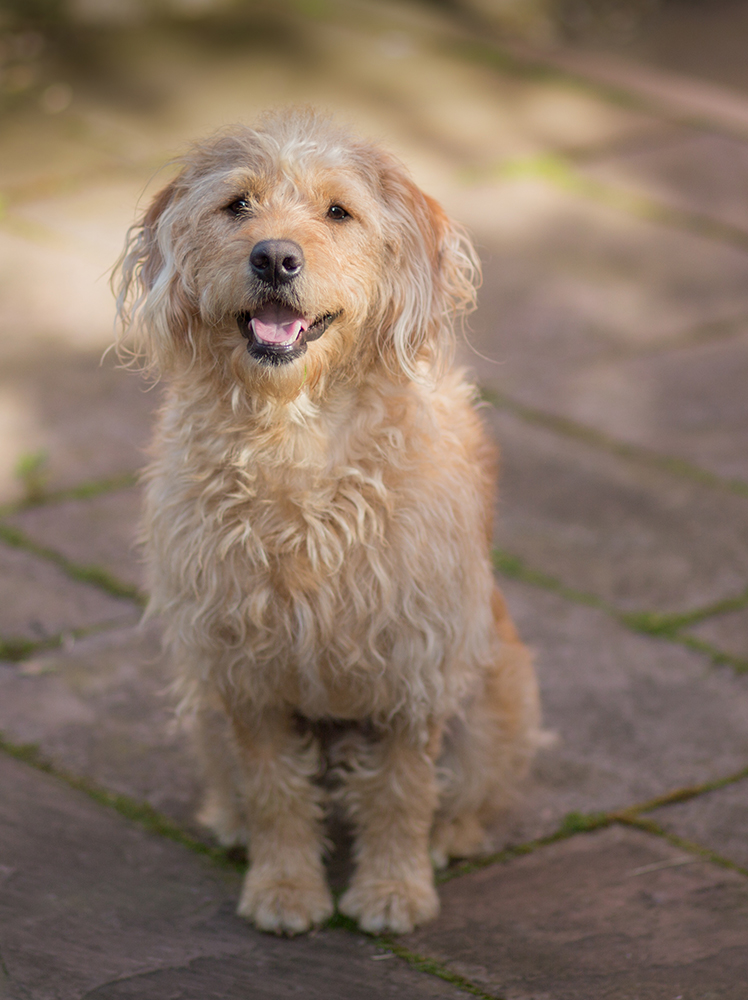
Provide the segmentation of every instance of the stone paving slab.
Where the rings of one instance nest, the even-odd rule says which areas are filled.
[[[464,189],[453,197],[453,212],[474,230],[484,260],[484,282],[461,359],[475,372],[481,384],[504,391],[522,403],[596,427],[617,438],[690,460],[722,475],[748,477],[745,446],[744,335],[748,305],[748,253],[681,229],[656,224],[529,179]]]
[[[701,845],[748,870],[748,780],[744,779],[729,786],[709,792],[689,801],[661,808],[646,815],[652,819],[669,832]]]
[[[144,450],[150,437],[153,414],[159,399],[159,387],[148,387],[135,373],[118,368],[111,355],[102,363],[103,348],[81,352],[31,339],[26,356],[3,365],[0,377],[0,431],[8,436],[0,439],[0,502],[20,499],[23,495],[23,484],[16,472],[19,461],[26,456],[42,453],[46,456],[42,471],[47,489],[69,488],[84,482],[112,477],[136,470],[144,464]]]
[[[534,176],[531,162],[524,177],[508,178],[470,185],[454,191],[452,210],[475,234],[484,259],[484,281],[479,296],[480,308],[470,322],[473,331],[470,341],[496,363],[480,372],[481,380],[489,378],[525,391],[552,393],[546,404],[566,402],[566,378],[571,378],[576,366],[677,345],[684,334],[704,325],[745,317],[748,311],[748,252],[675,226],[660,223],[564,189],[563,185]]]
[[[50,561],[0,543],[0,636],[7,640],[23,638],[35,642],[77,629],[93,627],[105,623],[131,623],[138,612],[132,602],[112,597],[98,588],[72,579]]]
[[[414,950],[436,959],[507,1000],[704,1000],[743,1000],[748,972],[748,880],[742,875],[702,861],[667,866],[684,858],[684,852],[657,838],[630,829],[612,828],[540,849],[529,855],[454,880],[441,888],[443,910],[438,920],[402,940]]]
[[[744,593],[748,572],[748,532],[748,498],[664,472],[555,431],[526,421],[504,410],[486,408],[484,415],[502,453],[495,544],[524,560],[529,567],[554,577],[567,587],[595,595],[623,610],[685,611]]]
[[[243,1000],[250,995],[262,1000],[301,996],[323,1000],[384,1000],[388,998],[460,998],[465,994],[439,979],[414,972],[398,959],[375,961],[381,952],[374,941],[343,931],[327,931],[293,940],[258,934],[232,913],[239,893],[239,875],[216,868],[190,851],[165,839],[152,836],[48,776],[0,754],[0,781],[4,793],[0,801],[0,905],[1,995],[12,1000],[114,1000],[135,996],[142,1000],[210,1000]]]
[[[102,568],[121,581],[142,588],[144,584],[144,568],[138,552],[136,538],[141,506],[141,492],[138,486],[105,493],[88,499],[50,503],[26,510],[7,519],[9,524],[18,528],[35,543],[58,551],[71,561],[84,565],[92,565]]]
[[[535,653],[546,727],[558,737],[556,743],[540,752],[523,812],[503,830],[503,841],[519,842],[554,830],[568,811],[588,812],[624,808],[672,790],[736,773],[748,764],[748,734],[744,723],[748,713],[748,675],[734,675],[728,668],[710,668],[706,658],[677,645],[632,633],[603,613],[514,581],[499,581],[520,633]]]
[[[744,391],[748,378],[748,319],[727,324],[693,343],[654,353],[591,364],[577,383],[574,401],[568,412],[577,420],[621,441],[646,448],[663,455],[681,458],[726,479],[748,483],[748,394]]]
[[[171,678],[160,655],[158,629],[133,626],[80,640],[70,648],[34,658],[20,666],[0,665],[0,731],[15,744],[34,744],[59,767],[112,790],[148,803],[184,825],[192,828],[198,797],[196,770],[185,734],[176,726],[173,714],[174,703],[167,693]]]
[[[748,205],[745,179],[748,168],[748,142],[737,137],[694,131],[659,146],[594,158],[581,170],[585,175],[675,208],[708,217],[729,226],[748,231]]]

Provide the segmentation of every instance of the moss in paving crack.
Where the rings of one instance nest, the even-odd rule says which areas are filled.
[[[58,767],[45,757],[37,744],[15,744],[0,734],[0,751],[65,783],[70,787],[85,794],[99,804],[112,809],[125,818],[136,823],[150,833],[165,837],[188,848],[226,869],[243,870],[246,866],[244,862],[240,863],[233,852],[211,846],[188,833],[175,823],[148,804],[119,793],[112,792],[99,786],[87,778],[72,774]]]
[[[651,200],[644,196],[600,182],[579,172],[571,157],[556,153],[505,161],[486,173],[500,180],[511,180],[519,178],[532,178],[544,181],[571,193],[648,221],[667,225],[744,249],[748,248],[748,233],[739,228],[695,212],[679,209]]]
[[[708,656],[715,665],[729,666],[739,673],[748,671],[748,660],[729,654],[694,636],[682,633],[681,629],[727,609],[732,610],[748,606],[748,595],[744,592],[739,595],[690,612],[670,614],[650,611],[626,612],[621,611],[595,595],[569,588],[556,578],[526,566],[524,562],[517,556],[495,548],[492,552],[493,565],[497,571],[512,579],[543,588],[571,601],[601,610],[635,632],[681,645]]]
[[[530,854],[542,848],[577,835],[597,831],[618,823],[645,828],[650,821],[642,817],[642,813],[692,799],[748,778],[748,767],[737,772],[699,785],[682,787],[647,801],[617,810],[587,813],[572,811],[565,816],[556,830],[545,836],[517,845],[511,845],[496,853],[456,863],[436,875],[437,884],[442,884],[454,878],[465,875]],[[660,835],[665,835],[663,831],[652,822],[652,829]],[[698,848],[701,853],[714,854],[706,848]],[[730,862],[730,867],[737,867]]]
[[[609,610],[605,602],[593,595],[567,587],[557,579],[527,566],[519,557],[502,550],[494,548],[492,552],[493,567],[500,572],[514,579],[550,590],[570,600],[605,610]]]
[[[620,824],[635,828],[662,838],[672,845],[690,853],[697,855],[707,861],[745,876],[748,876],[748,869],[717,853],[697,843],[669,832],[650,819],[635,815],[621,814],[618,820]]]
[[[663,455],[645,448],[616,439],[598,430],[567,418],[528,406],[493,388],[480,387],[481,399],[493,407],[511,412],[526,421],[602,449],[611,453],[711,487],[728,491],[744,497],[748,496],[748,483],[742,480],[726,479],[677,457]]]
[[[748,608],[748,587],[740,594],[714,602],[704,607],[681,613],[639,612],[621,613],[621,617],[630,627],[656,635],[671,637],[686,628],[702,621],[707,618]]]
[[[442,963],[438,961],[414,952],[387,936],[377,936],[375,939],[379,945],[406,962],[410,967],[419,972],[435,976],[469,994],[487,1000],[504,1000],[499,994],[489,993],[466,978],[454,972]]]
[[[592,832],[610,825],[616,821],[617,813],[607,813],[597,812],[588,814],[572,812],[565,816],[558,828],[548,835],[517,845],[511,845],[495,853],[455,863],[446,869],[437,873],[436,878],[437,884],[442,884],[455,878],[465,875],[533,853],[537,850],[578,834]]]
[[[722,789],[743,780],[748,779],[748,766],[730,775],[696,785],[682,787],[625,810],[626,813],[638,814],[652,811],[666,806],[684,802],[711,792]]]
[[[565,816],[556,834],[554,835],[555,839],[562,839],[578,833],[590,832],[611,825],[611,813],[597,812],[587,814],[573,811]]]
[[[0,660],[11,662],[19,662],[29,657],[40,648],[54,648],[47,646],[45,640],[37,642],[21,637],[14,637],[6,638],[0,637]],[[61,643],[61,637],[55,637],[55,646]]]
[[[74,500],[88,500],[104,494],[128,488],[138,484],[138,475],[134,471],[107,478],[83,482],[75,486],[57,490],[46,490],[40,495],[6,504],[0,506],[0,518],[5,518],[29,509]]]
[[[748,659],[735,656],[722,650],[699,638],[688,634],[670,636],[670,640],[709,657],[715,666],[726,666],[731,668],[737,673],[748,673]]]
[[[6,524],[0,524],[0,540],[11,546],[18,548],[54,563],[72,579],[95,586],[115,597],[129,600],[141,606],[146,604],[147,598],[134,586],[121,581],[104,569],[94,565],[79,564],[69,559],[54,549],[35,543],[17,528]]]
[[[40,640],[30,640],[24,637],[0,637],[0,660],[5,660],[11,662],[21,662],[36,654],[45,652],[67,646],[70,642],[88,637],[102,632],[121,627],[126,623],[121,619],[100,622],[91,626],[70,629]]]

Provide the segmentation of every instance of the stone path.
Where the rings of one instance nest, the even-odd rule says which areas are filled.
[[[0,997],[16,1000],[283,998],[489,997],[510,1000],[743,1000],[748,994],[748,133],[748,95],[672,76],[575,54],[504,50],[433,8],[308,4],[229,24],[220,19],[79,25],[76,52],[89,52],[90,77],[54,34],[36,64],[28,37],[9,49],[39,77],[9,99],[0,134],[0,714]],[[439,920],[401,939],[368,939],[340,919],[310,938],[285,940],[258,935],[233,915],[242,865],[207,841],[193,823],[197,789],[188,748],[172,724],[156,626],[138,627],[143,582],[134,542],[139,499],[135,478],[159,393],[101,356],[111,339],[113,308],[105,277],[156,169],[195,135],[287,100],[320,103],[397,149],[419,181],[472,230],[485,264],[481,306],[461,353],[485,392],[487,420],[503,450],[495,565],[513,613],[537,657],[546,721],[557,740],[541,752],[525,800],[496,831],[495,856],[447,872]]]

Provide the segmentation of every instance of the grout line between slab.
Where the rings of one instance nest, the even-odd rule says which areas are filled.
[[[36,654],[67,647],[71,641],[82,639],[111,630],[128,626],[128,621],[121,619],[111,619],[94,625],[69,629],[40,640],[32,640],[22,636],[0,636],[0,659],[9,662],[21,662]],[[132,619],[135,625],[140,618],[139,612],[136,618]]]
[[[398,943],[389,936],[384,935],[373,938],[379,945],[405,962],[413,969],[418,972],[438,977],[465,992],[482,1000],[506,1000],[502,995],[488,992],[463,976],[450,970],[447,965],[431,958],[426,957],[414,952]]]
[[[0,540],[6,544],[52,562],[73,580],[94,586],[116,598],[128,600],[141,607],[147,603],[147,597],[135,586],[121,581],[107,570],[95,565],[80,564],[69,559],[54,549],[36,543],[18,529],[6,524],[0,524]]]
[[[644,813],[668,806],[688,801],[699,796],[724,788],[748,778],[748,766],[732,774],[696,785],[684,786],[673,791],[654,798],[624,811],[628,813]]]
[[[88,500],[107,493],[125,489],[137,485],[140,475],[136,472],[126,472],[118,475],[98,480],[85,481],[75,486],[51,491],[33,491],[24,499],[0,505],[0,520],[28,510],[72,500]]]
[[[124,818],[136,823],[147,832],[161,836],[180,844],[224,868],[243,871],[244,864],[233,859],[231,852],[221,848],[210,846],[191,834],[147,803],[123,794],[109,791],[91,780],[74,774],[58,766],[44,756],[36,744],[17,744],[7,740],[0,732],[0,751],[11,757],[59,780],[75,790],[82,792],[98,804],[114,810]]]
[[[657,836],[665,840],[674,846],[699,856],[705,860],[726,869],[731,870],[748,877],[748,869],[717,853],[697,843],[669,832],[653,821],[636,815],[629,816],[623,815],[616,820],[622,825],[629,826]]]
[[[726,611],[740,610],[748,606],[748,591],[700,609],[694,609],[685,613],[666,613],[644,610],[632,612],[621,611],[598,596],[571,588],[549,575],[526,566],[519,557],[495,547],[492,553],[493,562],[496,570],[509,578],[547,590],[567,600],[603,611],[631,631],[654,638],[678,644],[709,657],[714,665],[729,666],[737,673],[748,673],[748,659],[734,656],[694,636],[682,632],[683,629]]]
[[[748,875],[748,870],[729,859],[706,847],[669,833],[653,821],[640,815],[645,812],[693,799],[748,778],[748,767],[730,775],[696,786],[686,786],[647,801],[618,810],[595,813],[570,812],[555,831],[543,837],[517,845],[512,845],[486,857],[465,861],[437,874],[437,885],[455,878],[532,853],[538,849],[569,838],[578,834],[592,832],[617,824],[633,826],[667,839],[674,845],[696,853],[719,865]]]
[[[688,479],[708,487],[730,492],[743,497],[748,497],[748,482],[738,479],[728,479],[681,458],[662,454],[640,445],[631,444],[611,436],[597,429],[565,417],[550,413],[522,403],[505,393],[490,387],[479,388],[481,399],[497,409],[508,411],[526,421],[632,461],[649,466],[678,477]]]

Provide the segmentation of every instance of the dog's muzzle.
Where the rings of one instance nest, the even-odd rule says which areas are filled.
[[[323,316],[308,325],[300,319],[296,321],[299,329],[295,338],[288,342],[265,340],[257,333],[258,319],[250,312],[243,312],[237,315],[237,324],[241,335],[248,340],[247,349],[251,357],[267,365],[280,365],[292,362],[305,354],[308,342],[319,339],[334,320],[341,315],[340,311]],[[291,326],[290,322],[285,326]]]

